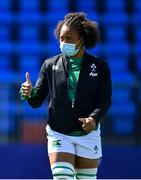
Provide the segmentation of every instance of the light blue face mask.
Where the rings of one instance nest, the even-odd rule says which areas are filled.
[[[78,44],[80,40],[75,44],[68,43],[60,42],[60,49],[63,54],[69,57],[72,56],[76,55],[78,52],[80,48],[76,49],[75,50],[76,44]]]

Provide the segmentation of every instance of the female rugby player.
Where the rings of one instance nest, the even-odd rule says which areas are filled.
[[[26,98],[29,104],[34,108],[41,106],[47,95],[48,95],[49,103],[48,110],[49,114],[47,126],[46,128],[48,141],[48,151],[52,172],[54,179],[72,179],[76,178],[81,179],[94,179],[96,178],[99,160],[102,155],[100,131],[100,121],[108,110],[111,103],[111,78],[109,69],[107,63],[101,59],[93,55],[89,54],[86,50],[95,47],[95,46],[99,40],[99,31],[96,23],[87,19],[84,13],[69,13],[64,18],[64,20],[58,22],[55,32],[57,38],[59,42],[60,49],[62,53],[46,60],[45,60],[40,71],[39,77],[34,88],[30,80],[29,73],[26,73],[26,82],[22,84],[21,93],[22,98]]]

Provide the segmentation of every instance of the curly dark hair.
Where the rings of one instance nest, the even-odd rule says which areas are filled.
[[[96,43],[100,40],[100,35],[97,23],[94,21],[90,21],[90,20],[86,18],[86,14],[82,12],[79,12],[75,13],[68,13],[64,18],[64,20],[60,21],[59,22],[56,27],[55,31],[55,35],[58,40],[60,37],[60,32],[63,25],[65,24],[71,28],[72,28],[76,29],[80,36],[84,38],[84,46],[88,49],[95,47]]]

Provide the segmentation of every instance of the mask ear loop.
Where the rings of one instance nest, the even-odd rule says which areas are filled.
[[[82,37],[80,37],[80,38],[76,43],[76,45],[81,41]]]
[[[75,50],[77,45],[79,42],[80,42],[83,37],[82,37],[76,42],[75,46]],[[81,45],[76,49],[80,50]]]

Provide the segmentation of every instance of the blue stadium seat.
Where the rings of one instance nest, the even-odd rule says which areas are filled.
[[[10,38],[10,34],[11,32],[10,33],[10,29],[11,31],[10,26],[6,25],[2,25],[0,31],[0,39],[1,41],[5,40],[9,40]]]
[[[4,0],[4,1],[0,3],[0,10],[2,14],[2,11],[7,11],[8,12],[9,11],[11,7],[12,1],[8,0]]]
[[[128,70],[128,60],[127,62],[125,58],[117,57],[112,57],[112,60],[109,56],[108,58],[108,63],[110,68],[113,73],[119,72],[124,73],[126,73]]]
[[[121,102],[123,101],[121,100],[122,101],[117,102],[119,101],[114,101],[116,102],[113,101],[112,105],[109,111],[110,116],[114,117],[113,118],[113,121],[115,117],[126,118],[130,118],[135,116],[136,112],[136,108],[134,104],[130,101]]]
[[[12,12],[8,11],[2,11],[4,12],[0,13],[0,21],[1,25],[5,24],[3,25],[7,24],[10,24],[10,26],[13,21],[14,23],[14,14],[13,16]]]
[[[141,56],[141,42],[136,42],[134,45],[133,49],[134,53],[138,56]]]
[[[0,54],[6,56],[4,55],[8,55],[14,52],[14,47],[12,43],[7,40],[2,42],[1,40],[0,45]]]
[[[21,55],[21,56],[24,55],[34,55],[32,54],[36,55],[40,55],[42,51],[41,50],[42,47],[40,46],[42,45],[37,42],[22,42],[18,44],[17,43],[16,49],[17,53]]]
[[[126,57],[118,57],[120,58],[116,57],[114,60],[114,56],[112,60],[108,57],[108,62],[110,69],[110,70],[112,74],[113,76],[113,74],[117,75],[118,74],[119,76],[119,72],[121,74],[129,74],[128,65],[128,61],[125,60]]]
[[[23,102],[22,105],[22,109],[23,119],[25,120],[29,119],[27,120],[34,121],[39,121],[44,118],[47,118],[47,107],[44,103],[44,105],[41,105],[43,106],[37,109],[34,109],[29,106],[26,102]]]
[[[27,12],[21,12],[18,14],[19,15],[15,17],[16,23],[17,21],[19,25],[23,26],[23,24],[38,25],[40,25],[43,21],[44,23],[44,19],[42,15],[35,11],[29,11]]]
[[[141,11],[135,11],[137,12],[133,14],[132,17],[132,25],[133,23],[134,27],[138,27],[141,26],[140,17],[141,19],[140,13],[141,15]]]
[[[96,11],[96,1],[92,0],[87,1],[89,2],[85,2],[82,0],[78,0],[76,1],[77,3],[77,10],[79,11],[83,11],[87,13],[91,11],[94,11],[92,12]]]
[[[96,56],[99,56],[100,52],[102,49],[103,48],[99,45],[96,46],[96,47],[89,50],[87,51],[90,53]],[[101,57],[100,56],[100,58],[101,58]]]
[[[63,20],[65,15],[66,15],[66,12],[64,11],[62,11],[58,13],[50,12],[46,13],[44,16],[44,23],[45,21],[48,26],[52,26],[55,27],[59,21]]]
[[[128,14],[124,12],[119,12],[121,11],[117,12],[119,11],[115,12],[112,11],[105,13],[103,17],[104,17],[104,22],[105,26],[113,26],[111,25],[117,26],[121,26],[119,27],[123,26],[126,26],[128,24],[129,20]]]
[[[0,56],[0,68],[3,70],[7,70],[7,71],[11,70],[11,61],[10,56]]]
[[[20,59],[19,64],[19,68],[20,72],[24,72],[28,71],[33,72],[38,72],[39,71],[40,61],[39,57],[37,56],[21,56]]]
[[[0,122],[0,134],[3,135],[7,134],[8,136],[11,126],[10,128],[10,123],[13,121],[11,119],[11,122],[8,120],[2,119],[1,117]],[[0,109],[1,109],[1,108],[0,107]]]
[[[87,16],[88,18],[89,19],[93,21],[97,21],[95,22],[99,23],[101,17],[100,16],[96,11],[91,11],[87,12]],[[85,12],[85,11],[84,10],[84,12]]]
[[[106,38],[109,43],[109,41],[112,42],[126,42],[126,31],[125,26],[117,26],[119,27],[114,26],[110,26],[108,27],[107,25],[106,29],[105,33],[106,31]]]
[[[44,53],[45,51],[48,56],[49,57],[53,56],[57,54],[60,54],[61,52],[59,47],[59,43],[56,42],[56,41],[52,42],[53,41],[49,42],[48,43],[44,45]]]
[[[13,132],[15,127],[14,122],[15,124],[15,111],[16,107],[14,106],[12,105],[14,104],[10,104],[6,105],[0,106],[0,112],[2,112],[0,118],[0,131],[1,135],[4,134],[2,135],[6,134],[4,135],[8,134],[7,135]],[[13,114],[10,113],[12,112]]]
[[[15,82],[16,78],[15,80],[15,76],[12,70],[6,70],[8,69],[3,70],[1,69],[0,77],[1,83],[1,84],[5,84],[9,83],[9,85]]]
[[[111,42],[107,42],[105,45],[104,50],[107,57],[109,56],[109,57],[114,55],[116,58],[121,56],[124,57],[128,55],[129,55],[130,51],[130,47],[128,43],[120,42],[115,43]]]
[[[53,26],[54,25],[47,27],[47,32],[46,30],[47,36],[49,38],[47,38],[49,42],[53,42],[54,41],[55,43],[56,39],[54,33],[54,31],[56,27],[57,24],[56,24]]]
[[[69,4],[69,0],[60,0],[62,1],[54,0],[48,0],[50,1],[46,1],[47,5],[49,11],[51,11],[55,14],[59,14],[61,10],[62,11],[66,13],[67,13],[67,11],[69,7],[68,8]],[[53,12],[57,11],[56,12],[56,13]]]
[[[26,10],[35,11],[39,11],[40,4],[40,0],[29,0],[31,1],[27,0],[21,0],[23,1],[19,1],[19,6],[21,11],[28,11]]]
[[[107,55],[107,59],[108,61],[111,61],[111,64],[112,62],[114,63],[114,62],[117,63],[117,61],[124,61],[124,62],[126,64],[126,63],[128,64],[128,60],[129,60],[129,54],[124,54],[124,55],[123,54],[120,54],[119,52],[116,52],[117,54],[115,54],[115,52],[113,54],[109,54]],[[108,45],[106,44],[107,48],[108,48]],[[111,43],[110,43],[110,47],[111,47]],[[113,61],[115,61],[113,62]],[[105,47],[104,48],[105,48]],[[118,53],[119,53],[119,54]]]
[[[130,88],[136,83],[136,79],[135,75],[132,74],[128,72],[123,73],[125,72],[120,73],[122,72],[118,72],[114,73],[112,70],[113,74],[112,72],[112,79],[113,87],[116,88],[120,88],[118,87],[123,88]]]
[[[0,90],[0,94],[1,98],[0,99],[0,106],[3,106],[9,103],[9,102],[11,91],[10,87],[9,89],[9,84],[5,84],[7,85],[1,85]]]
[[[141,57],[139,55],[137,58],[137,65],[138,73],[139,71],[141,75]]]
[[[19,32],[20,40],[23,41],[29,41],[27,40],[32,41],[38,41],[39,39],[39,26],[33,25],[24,25],[19,28]]]
[[[106,0],[105,4],[106,6],[107,11],[115,11],[113,12],[118,11],[122,12],[121,11],[123,12],[125,9],[125,4],[126,2],[122,0],[113,0],[115,1],[111,0]]]
[[[119,135],[123,135],[121,136],[126,135],[133,135],[134,131],[135,123],[134,118],[127,118],[117,117],[119,118],[115,118],[113,121],[113,126],[112,124],[113,132],[114,134]]]
[[[139,42],[137,43],[141,42],[141,25],[137,27],[136,28],[135,30],[136,42]]]
[[[139,91],[139,100],[141,103],[141,91]],[[141,90],[141,87],[140,88]]]
[[[128,89],[123,88],[125,89],[121,88],[119,89],[114,89],[112,93],[112,101],[116,103],[116,102],[118,103],[122,102],[127,103],[129,103],[127,102],[131,100],[131,93],[130,89],[126,88]]]
[[[135,12],[136,13],[137,12],[141,12],[141,1],[139,0],[134,0]]]

